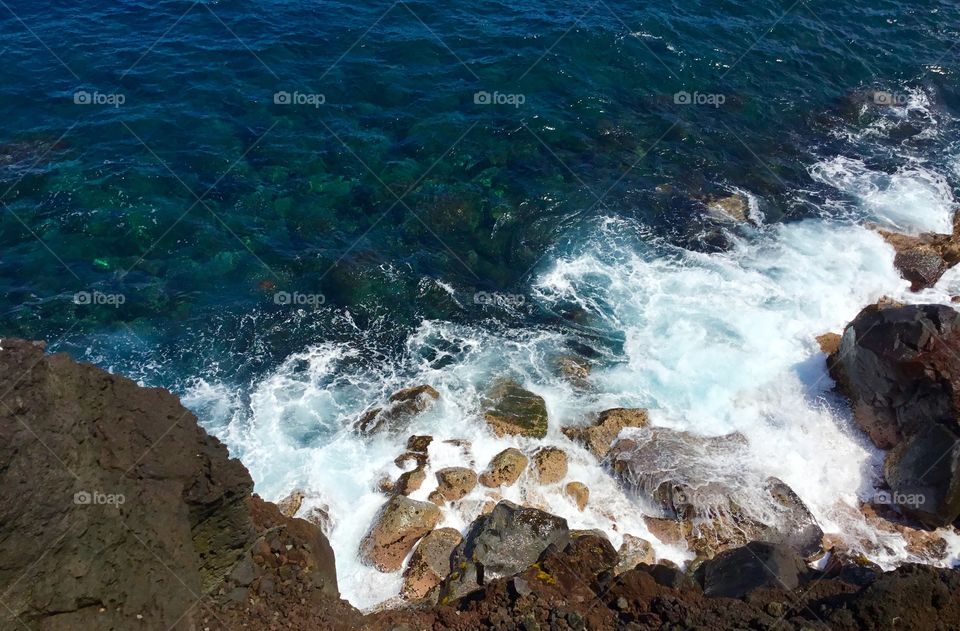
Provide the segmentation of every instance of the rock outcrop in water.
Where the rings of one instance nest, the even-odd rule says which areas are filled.
[[[433,530],[419,541],[404,579],[409,599],[442,592],[442,605],[428,598],[414,608],[388,609],[364,616],[338,598],[333,553],[320,529],[251,494],[250,474],[167,392],[138,385],[60,355],[44,356],[41,345],[6,339],[0,344],[0,507],[0,591],[2,628],[64,630],[153,628],[215,631],[243,629],[562,629],[690,629],[773,628],[785,630],[950,629],[960,617],[960,572],[910,564],[889,573],[839,554],[831,556],[821,572],[807,568],[793,548],[775,543],[751,543],[703,561],[693,574],[665,565],[650,565],[652,553],[642,540],[625,537],[619,553],[601,533],[570,531],[562,518],[504,501],[472,524],[463,540],[454,529]],[[429,437],[412,437],[408,454],[425,453]],[[284,509],[290,513],[302,498],[294,492]],[[678,507],[676,489],[665,495]],[[412,502],[396,495],[389,502]]]
[[[886,459],[884,470],[892,501],[905,514],[930,527],[949,525],[960,517],[960,314],[952,308],[941,305],[873,305],[863,310],[846,328],[839,348],[829,361],[831,372],[840,390],[851,398],[855,421],[878,447],[891,450]]]
[[[894,262],[904,279],[910,281],[912,291],[918,291],[934,286],[948,269],[960,262],[960,212],[955,218],[952,234],[925,233],[918,236],[914,236],[883,230],[877,231],[896,251]]]

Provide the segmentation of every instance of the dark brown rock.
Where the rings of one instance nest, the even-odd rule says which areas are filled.
[[[377,513],[369,530],[361,542],[360,547],[361,560],[383,572],[392,572],[400,569],[406,556],[418,541],[435,527],[441,516],[439,509],[432,503],[415,501],[398,494],[388,500]]]
[[[585,428],[566,427],[561,431],[570,438],[581,443],[599,459],[603,459],[609,451],[611,446],[618,436],[621,430],[628,427],[641,428],[649,425],[649,417],[647,411],[643,409],[614,408],[601,412],[593,425]]]
[[[401,390],[391,395],[386,406],[371,409],[362,415],[357,424],[358,431],[368,434],[383,431],[395,432],[402,431],[413,417],[424,412],[430,408],[440,396],[439,392],[429,385],[422,385]]]
[[[519,435],[537,438],[542,438],[546,436],[548,425],[548,420],[545,402],[543,398],[523,388],[511,379],[499,379],[491,388],[487,396],[488,408],[484,416],[487,423],[497,436],[512,435]]]

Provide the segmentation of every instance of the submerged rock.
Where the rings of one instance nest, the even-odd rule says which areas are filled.
[[[444,603],[481,588],[489,581],[517,573],[532,565],[549,545],[554,545],[561,549],[569,542],[570,536],[566,520],[534,508],[522,507],[504,500],[499,502],[490,514],[477,518],[471,525],[463,541],[454,552],[451,563],[452,572],[442,585],[439,602]]]
[[[428,410],[440,396],[439,392],[429,385],[422,385],[401,390],[391,395],[386,406],[372,409],[363,414],[357,423],[358,432],[369,434],[384,431],[402,431],[413,417]]]
[[[509,448],[494,456],[485,470],[479,478],[480,483],[487,487],[493,488],[513,485],[519,478],[528,464],[528,459],[520,450],[513,448]]]
[[[493,386],[488,395],[489,407],[484,416],[485,420],[497,436],[512,435],[519,435],[537,438],[542,438],[546,436],[548,425],[546,405],[543,398],[523,388],[511,379],[500,379]]]
[[[420,538],[432,530],[440,520],[441,513],[438,507],[431,503],[415,501],[398,494],[386,502],[378,512],[369,530],[362,540],[360,546],[360,558],[366,564],[374,567],[383,572],[392,572],[400,569],[406,556]]]
[[[592,426],[584,428],[566,427],[562,431],[570,439],[581,443],[599,459],[603,459],[609,451],[612,444],[619,434],[621,430],[628,427],[641,428],[649,425],[649,419],[647,411],[643,409],[614,408],[601,412]]]

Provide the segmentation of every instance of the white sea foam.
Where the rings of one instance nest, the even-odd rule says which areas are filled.
[[[560,445],[571,457],[568,480],[581,480],[592,490],[587,510],[580,513],[557,485],[541,489],[526,473],[518,485],[502,491],[504,499],[541,506],[568,519],[572,527],[604,529],[616,546],[625,532],[650,539],[639,505],[625,494],[590,454],[561,435],[561,426],[585,423],[590,413],[614,406],[650,408],[653,424],[712,436],[738,431],[748,439],[748,465],[788,483],[810,508],[826,532],[841,533],[853,543],[880,539],[853,507],[872,494],[882,456],[851,425],[847,408],[835,396],[814,336],[839,329],[865,305],[887,294],[903,300],[945,300],[960,284],[960,273],[950,271],[936,288],[913,295],[892,266],[893,250],[871,230],[846,220],[815,219],[757,228],[723,254],[701,254],[650,243],[644,230],[623,218],[607,217],[575,248],[558,257],[531,285],[529,299],[555,311],[573,304],[583,311],[603,359],[590,375],[594,390],[579,391],[557,374],[555,359],[568,352],[564,332],[504,326],[498,330],[425,320],[408,339],[403,359],[365,367],[349,345],[321,344],[296,354],[251,389],[248,404],[229,388],[197,381],[184,401],[209,419],[251,471],[260,494],[275,501],[299,486],[309,493],[303,511],[319,505],[329,510],[332,522],[328,533],[336,554],[341,593],[356,605],[369,608],[398,593],[401,573],[383,574],[360,563],[357,548],[384,496],[375,490],[379,479],[402,472],[393,462],[409,434],[431,434],[430,476],[412,498],[423,499],[437,486],[431,472],[444,466],[469,465],[481,470],[494,454],[511,445],[529,451],[544,443]],[[857,218],[917,231],[948,229],[954,199],[942,177],[917,166],[890,175],[871,171],[861,162],[834,157],[815,166],[812,174],[856,200]],[[480,417],[480,394],[499,374],[508,374],[546,400],[551,425],[545,441],[492,437]],[[355,419],[394,390],[429,382],[442,393],[439,402],[400,435],[361,438],[349,428]],[[489,497],[479,486],[455,507],[446,508],[443,524],[464,530]],[[887,565],[909,558],[903,541],[887,537],[875,560]],[[657,555],[683,562],[688,552],[657,543]],[[468,440],[468,449],[443,441]],[[470,304],[470,295],[457,295],[461,303]]]

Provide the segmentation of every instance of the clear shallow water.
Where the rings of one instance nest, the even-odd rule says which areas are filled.
[[[558,492],[517,489],[579,526],[645,535],[639,508],[558,431],[614,404],[650,407],[655,423],[712,435],[737,430],[749,437],[752,465],[793,485],[825,527],[858,538],[876,537],[836,504],[870,496],[879,457],[848,426],[847,410],[832,395],[813,336],[843,326],[866,302],[907,290],[892,267],[892,252],[863,225],[876,222],[908,231],[947,229],[960,182],[957,5],[946,2],[882,2],[859,8],[812,2],[715,2],[475,4],[452,8],[417,2],[360,7],[326,2],[9,4],[0,26],[0,105],[5,115],[1,141],[0,333],[54,341],[54,348],[177,392],[253,471],[259,493],[274,499],[301,485],[331,507],[342,590],[356,605],[369,606],[394,593],[400,580],[359,566],[355,546],[382,498],[370,490],[400,451],[400,440],[359,441],[344,428],[364,409],[400,387],[427,381],[443,392],[442,404],[411,428],[443,438],[470,438],[477,467],[509,443],[489,438],[477,418],[478,394],[496,374],[509,372],[548,400],[551,440],[572,452],[571,478],[589,483],[595,508],[579,514]],[[751,194],[759,226],[736,226],[710,215],[696,198],[732,190]],[[595,360],[592,392],[577,392],[556,375],[555,359],[573,351]],[[960,291],[960,277],[951,273],[933,290],[909,300],[943,300]],[[498,94],[520,105],[474,103],[477,91]],[[479,304],[476,292],[509,296],[508,305]],[[437,445],[436,466],[462,459]],[[445,518],[460,527],[472,518],[469,508]],[[885,564],[905,557],[889,541]],[[868,90],[883,90],[893,105],[880,104]],[[278,91],[301,103],[274,103]],[[680,91],[701,105],[676,103]],[[77,292],[97,297],[76,305]]]

